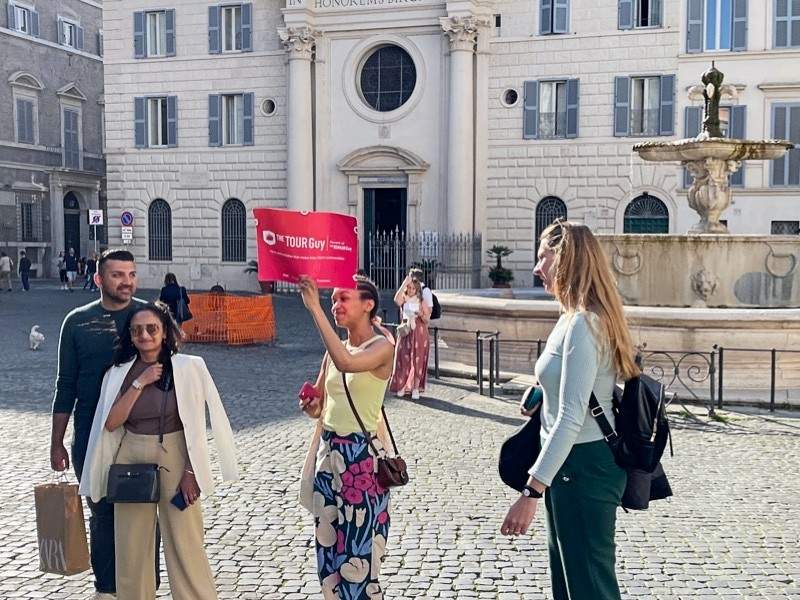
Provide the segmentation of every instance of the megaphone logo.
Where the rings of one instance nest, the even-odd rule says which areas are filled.
[[[267,245],[272,246],[276,244],[276,236],[274,232],[267,230],[263,231],[262,239]]]

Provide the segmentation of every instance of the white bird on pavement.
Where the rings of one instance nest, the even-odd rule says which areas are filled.
[[[39,325],[34,325],[31,330],[29,335],[30,349],[34,351],[38,349],[41,344],[45,341],[45,336],[39,330]]]

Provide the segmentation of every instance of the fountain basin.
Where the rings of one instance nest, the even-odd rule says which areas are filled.
[[[650,141],[637,144],[632,148],[644,160],[655,162],[671,162],[700,161],[709,158],[721,160],[770,160],[782,157],[786,152],[794,147],[792,143],[785,140],[742,140],[722,138],[705,138],[699,137],[666,142]]]

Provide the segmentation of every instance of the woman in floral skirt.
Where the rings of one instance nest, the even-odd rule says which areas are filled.
[[[362,600],[383,598],[379,576],[389,530],[389,492],[378,485],[376,477],[377,465],[376,453],[386,446],[378,441],[383,400],[393,365],[393,347],[386,337],[376,334],[378,299],[378,289],[367,278],[358,278],[356,289],[335,288],[333,295],[333,314],[336,325],[347,330],[347,340],[342,343],[320,305],[318,289],[314,281],[304,277],[300,285],[304,304],[311,314],[327,350],[315,386],[318,397],[301,403],[301,408],[310,416],[319,418],[318,432],[321,437],[310,505],[315,518],[316,557],[323,598],[330,600]],[[371,439],[364,435],[348,399],[343,378],[356,409]]]

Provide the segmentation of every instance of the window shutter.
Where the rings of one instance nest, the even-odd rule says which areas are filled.
[[[8,28],[14,30],[16,29],[15,12],[15,7],[10,1],[7,5],[7,22]]]
[[[63,21],[59,18],[57,21],[58,33],[58,43],[63,46],[65,42],[64,33]]]
[[[554,0],[554,10],[553,29],[553,33],[568,33],[569,0]]]
[[[687,11],[687,42],[686,49],[687,53],[700,53],[703,49],[703,30],[704,0],[688,0]]]
[[[674,106],[675,84],[675,75],[667,75],[660,78],[660,118],[659,131],[660,135],[674,135]]]
[[[568,79],[567,85],[566,138],[574,138],[578,137],[579,114],[579,79]]]
[[[76,26],[77,40],[76,49],[80,50],[84,50],[84,30],[82,27]]]
[[[167,96],[167,145],[171,147],[177,146],[177,96]]]
[[[209,40],[209,54],[217,54],[221,53],[221,35],[220,20],[221,6],[209,6],[208,10],[209,20],[208,32]]]
[[[253,51],[252,42],[252,3],[244,3],[241,7],[241,41],[242,39],[241,47],[242,51]]]
[[[619,0],[618,5],[618,29],[623,30],[628,30],[633,28],[634,10],[633,0]]]
[[[31,29],[31,35],[35,37],[40,37],[39,18],[39,13],[35,11],[30,11]]]
[[[146,44],[145,21],[145,12],[134,12],[134,54],[135,58],[144,58],[146,55]]]
[[[35,143],[34,116],[33,117],[34,103],[29,101],[25,102],[26,108],[26,117],[25,121],[27,138],[30,143]]]
[[[533,139],[537,138],[538,132],[538,81],[524,81],[524,88],[523,113],[523,139]]]
[[[786,106],[777,105],[773,107],[773,139],[788,139],[787,133],[788,125],[787,121],[788,111]],[[771,186],[782,186],[786,184],[786,177],[787,165],[789,153],[781,157],[772,161]]]
[[[209,146],[222,146],[221,125],[221,117],[222,99],[221,95],[209,95],[208,100],[209,98]]]
[[[650,25],[654,27],[661,27],[663,22],[663,5],[662,0],[651,0],[651,4]]]
[[[630,77],[615,77],[614,112],[614,136],[619,136],[623,137],[628,135],[629,129]]]
[[[730,108],[729,138],[734,139],[745,139],[746,135],[746,106],[743,105],[739,106],[734,106]],[[743,161],[740,167],[731,177],[730,184],[737,186],[744,186],[744,168],[746,163]]]
[[[97,55],[101,57],[103,56],[103,35],[102,33],[98,31],[96,35],[96,37]]]
[[[685,108],[684,132],[685,138],[692,138],[698,135],[701,129],[702,107],[694,106],[689,106]],[[688,170],[684,166],[683,173],[684,187],[689,188],[692,183],[692,178]]]
[[[175,9],[169,9],[165,11],[165,23],[166,45],[166,56],[176,56],[175,23]]]
[[[147,99],[143,97],[137,97],[134,99],[135,105],[134,117],[135,121],[134,127],[135,131],[135,144],[136,148],[147,148],[147,112],[146,107]]]
[[[552,22],[553,0],[540,0],[540,34],[548,34],[553,32],[552,26]]]
[[[734,51],[746,51],[747,47],[747,0],[733,0],[732,11],[732,45],[731,49]]]
[[[254,120],[253,116],[254,108],[254,93],[245,93],[243,96],[243,145],[254,145]]]
[[[17,124],[17,142],[22,143],[27,142],[27,137],[25,129],[25,125],[26,121],[25,116],[25,102],[19,99],[16,101]]]

